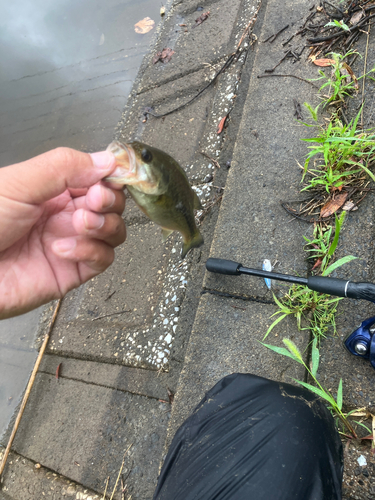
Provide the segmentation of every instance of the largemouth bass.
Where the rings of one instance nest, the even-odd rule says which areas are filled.
[[[171,232],[178,230],[183,236],[183,245],[181,253],[181,258],[185,257],[188,251],[203,244],[203,239],[196,225],[194,215],[194,209],[201,209],[202,207],[198,197],[191,187],[184,171],[172,157],[160,150],[136,141],[125,144],[115,140],[108,146],[107,150],[113,153],[117,161],[117,167],[110,177],[104,180],[126,185],[129,192],[140,209],[154,222],[162,227],[163,241],[167,238]]]

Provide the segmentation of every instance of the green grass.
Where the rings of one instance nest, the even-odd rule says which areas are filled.
[[[360,131],[357,127],[361,112],[361,109],[355,119],[346,125],[336,118],[334,122],[330,122],[326,128],[320,127],[319,134],[315,137],[302,140],[312,144],[305,162],[302,182],[308,172],[311,176],[309,182],[301,191],[322,188],[328,193],[341,190],[357,181],[361,174],[365,173],[375,182],[375,177],[371,170],[375,160],[375,135],[372,130]],[[313,117],[316,111],[306,104]],[[310,169],[310,163],[312,159],[316,160],[314,167]]]

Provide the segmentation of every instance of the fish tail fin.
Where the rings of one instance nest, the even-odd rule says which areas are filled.
[[[183,245],[181,253],[181,259],[183,259],[186,255],[190,249],[200,247],[204,242],[203,238],[198,229],[197,229],[193,236],[193,237],[183,241]]]

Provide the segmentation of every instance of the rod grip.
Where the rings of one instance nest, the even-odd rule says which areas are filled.
[[[375,285],[371,283],[355,283],[349,282],[347,289],[347,297],[351,298],[368,300],[369,301],[375,302]]]
[[[312,290],[327,294],[336,296],[343,297],[347,296],[348,281],[340,279],[320,276],[309,276],[307,286]]]
[[[241,273],[237,270],[243,265],[234,261],[223,259],[213,258],[209,258],[206,262],[206,269],[211,272],[216,273],[228,275],[238,275]]]

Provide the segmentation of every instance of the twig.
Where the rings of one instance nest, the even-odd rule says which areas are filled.
[[[320,88],[319,87],[310,81],[296,75],[288,74],[265,74],[261,75],[258,75],[257,78],[272,77],[292,77],[308,83],[316,88]]]
[[[211,157],[207,154],[204,152],[200,152],[200,154],[201,154],[210,160],[215,166],[216,167],[219,169],[220,169],[220,167],[219,163],[215,159]]]
[[[103,318],[112,316],[122,314],[127,312],[131,312],[131,310],[123,310],[121,311],[109,314],[102,315],[92,319],[92,321],[98,320]]]
[[[31,375],[22,401],[21,406],[19,411],[15,422],[0,466],[0,477],[2,473],[3,473],[10,450],[15,436],[17,431],[25,408],[39,368],[41,361],[49,340],[51,332],[57,316],[62,301],[60,298],[57,303],[49,326],[41,347],[36,361]]]
[[[125,457],[130,448],[131,448],[132,444],[130,444],[128,448],[125,452],[121,466],[114,488],[111,495],[110,500],[112,500],[120,478],[124,464],[125,461]]]
[[[371,27],[370,22],[369,23],[367,37],[366,49],[365,56],[364,67],[363,76],[362,95],[362,100],[361,119],[361,128],[363,129],[364,126],[363,121],[363,111],[364,105],[363,107],[364,102],[365,84],[366,75],[367,63],[368,50],[369,40],[370,31]]]
[[[265,73],[273,73],[274,70],[288,57],[291,52],[292,51],[288,50],[283,58],[271,69],[267,69],[266,68]]]
[[[265,43],[269,41],[269,43],[273,43],[276,40],[277,36],[289,27],[289,24],[288,24],[277,32],[277,33],[272,35],[262,42]]]
[[[215,83],[220,74],[224,72],[232,63],[235,60],[239,57],[242,52],[240,49],[243,41],[247,35],[250,29],[257,19],[257,15],[261,7],[262,1],[259,1],[258,7],[250,21],[246,27],[243,33],[235,51],[229,56],[223,65],[205,87],[199,91],[196,95],[183,104],[165,113],[158,114],[153,112],[151,108],[145,108],[144,112],[144,116],[150,115],[156,118],[161,118],[169,115],[184,108],[196,99],[207,89],[213,84]]]
[[[330,6],[339,12],[343,15],[345,13],[340,8],[332,4],[326,0],[324,0],[324,3]]]
[[[106,482],[105,489],[102,500],[105,500],[107,490],[109,482],[110,477],[108,475]]]

